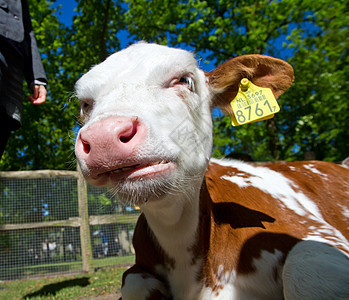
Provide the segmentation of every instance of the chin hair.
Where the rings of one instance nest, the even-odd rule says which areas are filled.
[[[112,187],[113,194],[117,197],[126,205],[133,206],[137,205],[141,205],[151,200],[155,200],[160,198],[165,195],[169,194],[173,194],[182,193],[187,190],[188,192],[191,186],[194,179],[192,175],[190,176],[186,176],[183,174],[178,174],[172,177],[157,178],[153,178],[147,179],[141,178],[134,180],[126,180],[119,182]],[[202,176],[197,176],[199,180]]]

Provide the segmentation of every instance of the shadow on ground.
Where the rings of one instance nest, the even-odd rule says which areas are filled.
[[[77,286],[84,287],[90,284],[89,279],[88,277],[82,277],[84,278],[79,278],[55,283],[46,285],[39,290],[33,293],[28,294],[22,298],[25,299],[41,296],[54,296],[61,290],[68,287],[75,287]]]

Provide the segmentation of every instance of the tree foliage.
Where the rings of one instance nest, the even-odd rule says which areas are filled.
[[[76,13],[73,20],[73,25],[69,27],[60,23],[55,13],[57,9],[53,9],[51,1],[43,0],[28,0],[34,30],[48,79],[48,96],[45,104],[38,106],[33,106],[25,99],[23,100],[24,110],[21,129],[13,133],[0,164],[0,170],[47,169],[75,169],[74,142],[76,131],[78,127],[78,118],[79,110],[77,101],[70,101],[73,95],[75,81],[93,65],[98,63],[120,47],[116,33],[124,28],[124,23],[120,21],[123,12],[121,6],[115,1],[108,0],[104,1],[96,0],[81,1],[77,3]],[[27,87],[24,92],[30,93]]]
[[[46,0],[39,1],[28,1],[32,17],[33,26],[42,58],[49,82],[48,89],[49,94],[45,104],[38,106],[33,106],[25,99],[23,100],[24,108],[24,112],[22,118],[22,128],[12,134],[0,165],[2,170],[39,169],[47,168],[60,169],[65,169],[69,168],[69,162],[73,160],[70,133],[74,125],[74,116],[77,107],[68,102],[70,96],[70,92],[73,91],[73,82],[67,75],[65,70],[64,49],[66,28],[58,20],[54,13],[54,11]],[[26,96],[30,93],[28,88],[24,88]]]
[[[0,165],[0,170],[47,169],[75,169],[73,149],[77,123],[78,108],[77,101],[69,101],[73,93],[76,80],[93,65],[103,60],[111,53],[120,49],[120,37],[127,30],[129,34],[128,41],[143,40],[194,50],[202,61],[199,65],[209,72],[206,62],[217,65],[234,56],[255,53],[271,55],[288,60],[294,67],[296,77],[293,85],[279,100],[281,112],[272,120],[235,127],[231,127],[229,118],[215,114],[214,141],[213,155],[224,156],[233,151],[247,153],[257,160],[302,159],[307,151],[314,151],[317,159],[338,161],[348,156],[348,121],[349,116],[348,87],[348,5],[345,1],[275,0],[240,0],[175,1],[171,0],[129,0],[125,2],[116,0],[76,0],[77,4],[71,27],[59,22],[52,4],[49,0],[29,0],[33,24],[49,82],[47,103],[41,106],[33,106],[24,99],[23,127],[12,135]]]
[[[280,133],[283,137],[284,153],[285,158],[291,157],[301,159],[304,152],[311,151],[316,154],[316,158],[321,160],[338,161],[348,157],[349,135],[349,90],[348,86],[349,74],[348,56],[349,42],[349,22],[348,11],[349,5],[343,1],[332,2],[323,0],[316,2],[310,1],[313,6],[313,12],[308,14],[305,26],[294,29],[288,38],[290,42],[289,47],[293,49],[294,54],[289,60],[294,67],[296,79],[291,89],[280,101],[283,108],[279,124]]]
[[[323,0],[315,2],[310,0],[254,1],[247,0],[237,1],[224,0],[196,1],[179,1],[167,0],[162,7],[158,1],[136,0],[128,0],[127,22],[129,31],[138,38],[165,44],[190,46],[200,55],[219,64],[232,57],[245,54],[260,53],[288,59],[295,69],[296,78],[292,88],[280,98],[282,112],[272,120],[231,128],[229,117],[219,117],[215,118],[214,156],[224,156],[232,151],[248,153],[257,160],[302,159],[307,150],[315,152],[318,159],[331,160],[341,160],[347,156],[348,134],[347,123],[349,114],[347,101],[348,95],[347,85],[348,49],[348,4],[343,1],[334,1]]]

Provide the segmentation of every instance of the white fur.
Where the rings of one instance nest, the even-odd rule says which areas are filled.
[[[203,289],[202,293],[198,299],[205,300],[215,299],[220,300],[230,299],[239,300],[277,300],[283,298],[282,280],[281,276],[282,272],[282,266],[279,264],[283,254],[277,250],[273,253],[262,250],[261,257],[253,260],[253,265],[257,271],[250,274],[237,276],[235,272],[228,272],[224,270],[224,266],[221,265],[216,273],[217,279],[217,284],[220,288],[215,291],[210,288]],[[278,275],[278,280],[275,282],[275,271]]]
[[[236,168],[243,173],[237,174],[223,176],[222,179],[228,180],[239,185],[241,188],[252,186],[257,188],[269,194],[276,199],[280,200],[283,205],[288,208],[291,209],[300,216],[312,216],[317,219],[323,219],[323,218],[316,204],[309,199],[292,181],[281,174],[266,167],[255,166],[239,161],[231,160],[233,161],[211,159],[212,162],[225,166]],[[244,176],[248,173],[248,177]]]
[[[318,170],[317,170],[313,164],[310,164],[302,166],[315,174],[321,175],[322,178],[326,180],[328,180],[328,178],[327,174],[322,173]]]
[[[148,184],[152,189],[153,195],[138,204],[144,213],[148,223],[165,252],[176,261],[175,268],[168,275],[173,299],[196,299],[200,286],[197,281],[198,263],[192,266],[192,252],[188,252],[194,242],[199,219],[198,213],[199,193],[206,167],[211,154],[212,144],[212,125],[210,109],[210,93],[204,73],[199,69],[193,55],[186,51],[151,44],[139,43],[109,57],[106,61],[96,66],[82,77],[76,84],[77,95],[80,100],[88,102],[92,108],[87,112],[86,128],[110,116],[137,117],[146,127],[148,132],[145,144],[134,153],[134,159],[163,157],[176,163],[176,169],[170,177],[158,182],[141,182],[142,188]],[[180,86],[174,87],[169,86],[170,81],[189,73],[196,87],[189,91]],[[120,189],[133,196],[137,187],[134,183],[125,182]],[[79,163],[84,174],[90,182],[94,183],[94,179],[88,177],[89,171],[83,161]],[[156,190],[157,184],[163,188],[170,186],[169,190]]]
[[[298,215],[316,222],[311,229],[309,234],[303,239],[310,240],[314,240],[328,243],[334,246],[341,246],[349,252],[349,243],[339,230],[326,222],[315,202],[308,198],[295,183],[281,174],[266,167],[255,166],[244,162],[232,160],[225,160],[211,159],[212,162],[225,166],[235,168],[240,171],[231,175],[225,175],[220,178],[227,180],[236,184],[243,188],[250,186],[255,187],[275,198],[275,202],[280,202],[281,205],[288,209],[292,210]],[[317,170],[313,166],[307,168],[316,174]]]
[[[175,259],[175,267],[168,275],[171,290],[174,300],[188,299],[196,299],[200,287],[196,279],[200,260],[194,265],[192,265],[192,252],[189,252],[189,249],[193,244],[195,240],[196,229],[198,225],[198,201],[192,201],[200,196],[194,194],[188,195],[183,199],[173,196],[166,196],[160,201],[156,201],[143,205],[142,209],[146,217],[148,222],[160,244],[169,256]]]
[[[125,285],[123,287],[121,291],[124,299],[131,300],[145,300],[150,294],[153,290],[157,290],[161,291],[166,296],[166,290],[162,283],[158,280],[150,276],[145,276],[145,277],[140,274],[134,273],[135,274],[130,274],[126,277],[125,281]]]
[[[192,54],[186,51],[151,44],[139,43],[112,55],[104,62],[96,66],[83,76],[76,84],[76,92],[79,99],[90,103],[91,108],[87,114],[85,129],[97,122],[110,116],[117,116],[136,117],[147,127],[147,138],[144,144],[134,154],[133,160],[163,157],[169,160],[174,160],[177,164],[177,172],[173,174],[170,183],[190,181],[193,176],[202,177],[211,154],[212,142],[212,123],[210,115],[209,91],[204,73],[197,68],[197,64]],[[174,87],[168,86],[172,80],[186,74],[191,74],[195,83],[195,92],[190,92],[180,86]],[[88,177],[89,171],[82,160],[80,162],[82,171],[90,182],[94,183],[93,179]],[[179,93],[183,94],[184,99],[180,97]]]
[[[199,202],[200,190],[206,168],[210,158],[212,145],[211,92],[204,72],[199,69],[193,55],[189,52],[157,45],[138,43],[109,57],[102,63],[94,67],[76,83],[76,92],[83,110],[86,122],[82,130],[90,128],[110,117],[135,118],[142,124],[145,134],[142,144],[116,166],[124,167],[140,161],[171,161],[171,170],[161,177],[140,178],[139,180],[113,180],[112,176],[108,177],[109,183],[122,198],[140,206],[151,229],[162,248],[174,262],[173,266],[156,267],[158,274],[167,279],[171,296],[174,300],[215,299],[241,299],[245,300],[282,298],[282,281],[274,282],[272,275],[276,272],[281,276],[280,253],[263,252],[260,258],[252,261],[257,270],[253,274],[238,276],[231,270],[226,271],[223,266],[216,270],[221,289],[217,292],[197,280],[202,258],[196,256],[193,264],[192,246],[195,241],[199,222]],[[336,243],[342,238],[335,229],[329,227],[315,203],[306,197],[293,182],[280,174],[267,168],[256,167],[243,163],[211,160],[222,165],[236,167],[242,172],[233,176],[228,174],[222,178],[238,184],[242,189],[252,185],[271,195],[284,207],[292,210],[300,216],[315,220],[320,224],[314,229],[314,234],[320,234],[322,230],[332,235]],[[130,273],[126,277],[122,292],[124,300],[146,299],[154,289],[166,293],[166,288],[159,280],[146,274],[136,274]],[[295,251],[287,261],[289,267],[284,273],[285,281],[291,286],[286,288],[289,299],[298,294],[292,290],[298,283],[298,268],[301,272],[313,267],[313,263]],[[93,177],[88,164],[77,155],[83,174],[91,184],[99,184],[98,179]],[[337,269],[344,260],[331,250],[329,256]],[[305,250],[319,250],[318,260],[328,257],[321,247],[306,246]],[[172,84],[184,76],[190,77],[190,84]],[[330,300],[330,287],[325,284],[324,292]],[[315,284],[314,274],[310,274],[309,284]],[[311,168],[311,171],[317,174],[318,170]],[[324,272],[326,268],[320,267],[319,271]],[[241,176],[248,173],[248,179]]]
[[[282,266],[279,264],[283,254],[279,251],[275,249],[275,253],[271,253],[267,251],[262,251],[261,256],[257,259],[256,257],[253,261],[253,265],[255,266],[256,272],[247,275],[239,276],[237,279],[236,285],[238,289],[237,299],[258,299],[273,300],[282,299],[283,294],[282,287],[282,282],[281,278]],[[276,282],[274,276],[276,271],[278,275],[278,279]]]

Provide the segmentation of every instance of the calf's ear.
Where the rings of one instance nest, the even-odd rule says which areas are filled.
[[[211,72],[206,74],[209,80],[209,84],[213,95],[212,104],[212,108],[216,106],[220,107],[225,113],[233,114],[230,103],[235,97],[238,91],[240,82],[242,78],[247,78],[255,85],[266,88],[270,88],[273,92],[276,99],[291,86],[294,78],[293,68],[285,61],[271,57],[262,55],[243,55],[232,59],[219,66]]]

